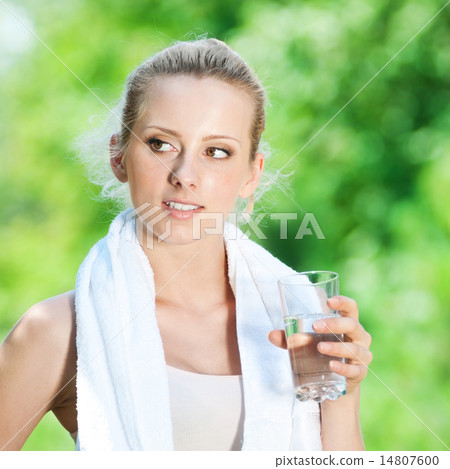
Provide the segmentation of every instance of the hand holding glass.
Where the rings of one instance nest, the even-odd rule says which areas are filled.
[[[316,333],[312,326],[316,321],[339,316],[339,312],[329,308],[326,301],[339,293],[338,273],[326,271],[310,271],[291,275],[280,279],[278,283],[280,291],[287,344],[290,357],[296,396],[301,402],[310,400],[321,402],[327,399],[335,400],[346,392],[346,382],[345,377],[332,372],[329,366],[330,359],[344,362],[343,358],[327,356],[319,352],[316,346],[321,342],[331,342],[344,341],[344,334],[335,334],[330,331],[325,333]]]

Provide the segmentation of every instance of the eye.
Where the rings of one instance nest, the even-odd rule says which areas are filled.
[[[156,151],[161,152],[175,151],[174,147],[172,145],[157,138],[152,138],[148,140],[148,143],[152,149]]]
[[[228,150],[223,148],[209,147],[208,147],[205,152],[207,156],[217,159],[223,159],[227,158],[231,156],[231,152]]]

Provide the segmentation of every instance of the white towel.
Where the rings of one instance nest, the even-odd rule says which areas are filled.
[[[77,400],[79,449],[84,450],[173,450],[172,426],[167,371],[162,343],[155,315],[155,288],[152,269],[137,239],[132,210],[121,213],[112,223],[108,235],[93,247],[79,269],[76,286],[77,348]],[[230,284],[235,293],[238,343],[242,368],[245,414],[242,450],[321,450],[319,404],[298,402],[294,395],[288,353],[272,345],[267,338],[269,330],[283,328],[277,279],[294,271],[245,236],[233,225],[227,224],[224,237],[226,246]]]

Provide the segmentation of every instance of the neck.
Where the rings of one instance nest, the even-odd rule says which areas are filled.
[[[228,278],[227,260],[223,237],[219,235],[210,235],[185,245],[176,245],[165,242],[156,243],[150,248],[143,243],[141,238],[139,241],[149,261],[154,273],[156,297],[156,301],[180,305],[187,307],[191,306],[196,309],[210,308],[210,304],[219,303],[229,298],[230,294],[230,288]]]

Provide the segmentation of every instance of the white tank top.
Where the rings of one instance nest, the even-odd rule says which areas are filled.
[[[241,375],[211,375],[199,374],[167,366],[169,383],[174,444],[174,449],[180,451],[198,450],[203,451],[241,451],[243,430],[244,413],[242,379]],[[78,450],[77,430],[71,434]]]
[[[238,375],[208,375],[194,373],[168,366],[168,371],[172,417],[174,445],[174,450],[225,451],[241,451],[242,442],[244,415],[242,377]]]

